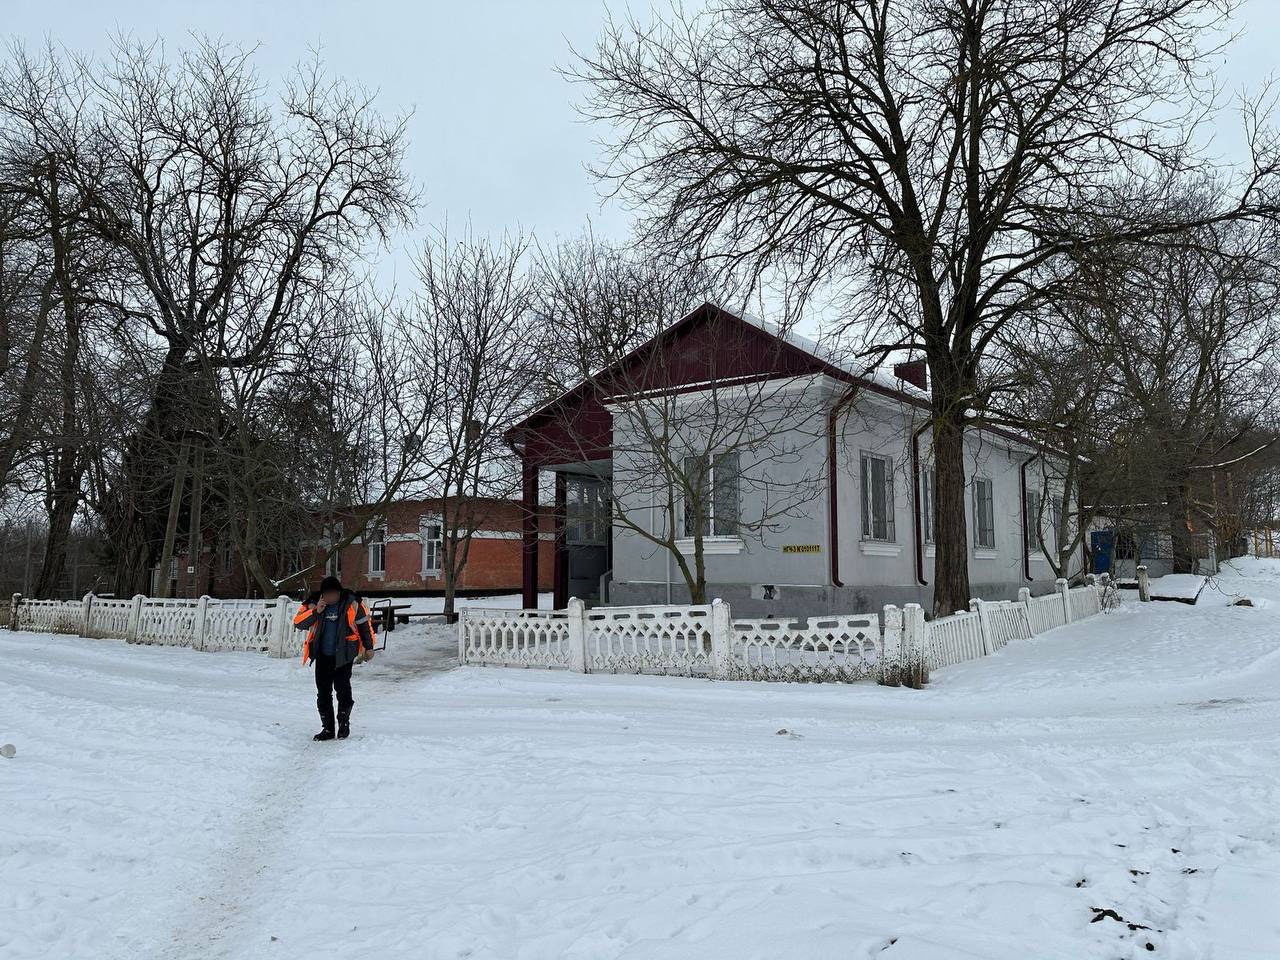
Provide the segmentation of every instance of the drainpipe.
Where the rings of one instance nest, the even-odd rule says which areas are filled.
[[[919,439],[923,432],[932,426],[932,420],[928,420],[912,433],[911,450],[914,492],[914,535],[916,578],[920,586],[927,586],[928,582],[924,576],[924,551],[922,529],[921,476],[919,445]],[[935,497],[937,492],[930,491]]]
[[[837,421],[842,408],[852,402],[857,390],[851,387],[840,400],[833,405],[827,416],[828,476],[828,519],[829,563],[831,584],[835,587],[843,587],[845,583],[840,579],[839,560],[839,543],[838,539],[839,523],[837,487],[838,476],[837,457]]]
[[[1041,458],[1042,453],[1038,452],[1023,462],[1020,468],[1020,487],[1022,528],[1021,532],[1022,546],[1022,562],[1024,579],[1029,582],[1034,580],[1030,567],[1029,518],[1027,506],[1027,469],[1032,463]]]

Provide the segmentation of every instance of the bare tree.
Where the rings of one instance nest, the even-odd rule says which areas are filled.
[[[1005,322],[1031,313],[1056,291],[1040,281],[1047,262],[1270,210],[1267,195],[1275,173],[1275,149],[1256,112],[1250,114],[1254,164],[1198,210],[1165,202],[1171,184],[1209,175],[1192,123],[1212,95],[1205,74],[1212,60],[1204,39],[1234,8],[1232,0],[1070,0],[1042,5],[1002,0],[840,2],[836,0],[719,0],[697,15],[676,11],[652,25],[612,23],[593,54],[582,58],[574,76],[591,86],[583,112],[610,125],[615,146],[601,174],[638,202],[651,238],[767,276],[780,272],[799,306],[821,290],[848,297],[850,329],[873,355],[918,349],[929,363],[938,524],[935,610],[956,610],[968,601],[962,434],[978,399],[981,362]]]
[[[511,498],[520,485],[520,472],[504,437],[516,413],[528,404],[541,385],[545,370],[538,349],[542,327],[530,308],[532,289],[525,263],[530,241],[519,234],[493,241],[475,236],[469,229],[457,240],[441,229],[424,244],[417,261],[419,292],[403,317],[412,363],[428,371],[438,385],[431,428],[423,434],[418,456],[432,470],[428,485],[439,501],[438,516],[424,519],[424,524],[440,527],[439,557],[423,559],[435,561],[444,587],[444,615],[453,619],[455,595],[476,533],[489,516],[483,500]]]

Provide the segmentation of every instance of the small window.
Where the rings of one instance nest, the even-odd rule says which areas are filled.
[[[1056,553],[1059,547],[1058,533],[1061,526],[1061,505],[1056,497],[1049,499],[1049,515],[1048,520],[1050,527],[1046,532],[1044,538],[1045,547]]]
[[[975,478],[973,483],[975,533],[975,546],[984,549],[994,549],[996,545],[994,523],[993,485],[991,479]]]
[[[894,542],[896,538],[894,510],[895,506],[893,484],[893,464],[889,458],[863,453],[861,457],[861,487],[863,540]]]
[[[930,468],[921,471],[920,486],[920,508],[923,542],[932,545],[935,541],[936,515],[936,495],[935,491],[936,477],[934,469]]]
[[[739,535],[739,455],[735,452],[724,452],[710,457],[686,457],[684,462],[685,478],[690,488],[694,490],[699,509],[692,509],[690,503],[686,501],[683,520],[683,533],[686,538],[692,538],[700,532],[702,536],[730,537]]]
[[[385,573],[385,564],[386,530],[384,526],[379,526],[371,531],[367,542],[368,546],[368,574],[373,575],[380,575]]]
[[[1024,533],[1024,546],[1030,552],[1041,550],[1041,508],[1042,502],[1041,491],[1037,488],[1028,488],[1026,493]]]
[[[443,532],[442,520],[438,516],[420,517],[420,538],[422,546],[422,572],[424,577],[438,577],[441,567]]]

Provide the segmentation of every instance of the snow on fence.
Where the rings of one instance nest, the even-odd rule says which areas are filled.
[[[1099,588],[1092,584],[1069,591],[1066,580],[1059,580],[1053,594],[1033,599],[1024,587],[1017,601],[971,601],[972,609],[927,622],[919,605],[885,606],[883,614],[837,615],[799,620],[733,619],[728,604],[718,600],[709,605],[586,608],[576,597],[561,611],[466,608],[460,612],[458,650],[461,663],[567,669],[578,672],[644,673],[769,681],[852,681],[875,678],[881,682],[918,684],[927,680],[928,671],[992,654],[1016,639],[1028,639],[1053,628],[1100,613]]]
[[[206,597],[195,599],[157,599],[139,595],[127,600],[86,595],[82,600],[68,601],[29,600],[15,594],[11,606],[11,629],[72,634],[101,639],[122,639],[132,643],[184,646],[209,651],[229,650],[263,652],[279,657],[301,654],[301,635],[291,627],[295,602],[283,595],[274,600],[219,600]]]

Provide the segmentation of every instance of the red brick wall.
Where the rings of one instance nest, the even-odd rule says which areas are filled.
[[[351,545],[342,552],[341,575],[344,583],[360,591],[441,591],[444,586],[440,579],[421,577],[421,544],[417,538],[421,516],[439,512],[439,501],[400,501],[389,508],[386,522],[388,542],[385,547],[385,577],[368,577],[368,546],[360,541]],[[457,584],[459,590],[518,591],[522,581],[521,505],[513,501],[477,501],[479,530],[471,542],[467,560]],[[554,550],[553,540],[547,537],[539,541],[539,589],[550,590],[552,586]],[[545,536],[553,532],[553,519],[550,510],[545,510],[540,524]],[[399,541],[392,539],[398,535],[414,535],[415,539]]]

